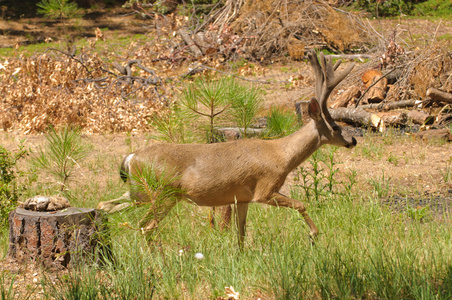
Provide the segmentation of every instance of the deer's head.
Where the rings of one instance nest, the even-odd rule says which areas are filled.
[[[350,73],[354,66],[352,64],[339,74],[335,74],[335,71],[339,66],[341,62],[340,60],[335,64],[333,66],[331,57],[326,57],[320,52],[320,63],[314,51],[308,53],[308,57],[313,68],[315,76],[315,97],[312,98],[309,104],[308,113],[313,120],[319,133],[321,143],[350,148],[355,146],[357,143],[356,139],[346,132],[343,132],[341,127],[335,123],[328,110],[327,105],[327,99],[335,87]]]

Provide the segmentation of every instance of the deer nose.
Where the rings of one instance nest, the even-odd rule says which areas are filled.
[[[355,138],[353,136],[352,139],[352,143],[347,145],[346,144],[346,148],[350,148],[356,146],[357,144],[357,142]]]

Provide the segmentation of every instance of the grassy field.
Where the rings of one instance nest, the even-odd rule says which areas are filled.
[[[313,245],[308,238],[308,229],[300,215],[290,209],[266,207],[257,204],[250,207],[245,247],[242,252],[238,250],[235,226],[223,231],[209,226],[209,209],[194,206],[185,202],[180,203],[160,225],[152,243],[148,245],[136,224],[144,209],[137,209],[111,215],[109,222],[114,260],[103,266],[88,264],[59,274],[41,268],[26,286],[19,287],[18,282],[30,275],[2,271],[1,299],[15,299],[14,293],[49,299],[151,299],[228,299],[224,288],[231,286],[240,293],[240,299],[448,299],[452,296],[452,248],[448,202],[449,169],[441,161],[430,165],[431,172],[426,172],[430,186],[435,189],[434,195],[441,195],[435,206],[431,196],[426,195],[422,179],[410,176],[409,185],[401,185],[404,170],[427,164],[430,158],[425,153],[451,153],[450,144],[421,142],[394,134],[385,137],[369,134],[359,139],[357,148],[351,150],[325,147],[292,175],[284,189],[308,204],[308,212],[322,232]],[[86,136],[82,139],[91,146],[88,156],[77,168],[69,187],[72,206],[95,207],[97,203],[117,197],[128,188],[119,179],[117,168],[122,155],[149,142],[142,136]],[[32,195],[53,192],[56,182],[47,174],[37,170],[37,178],[27,193]],[[383,163],[382,167],[375,171],[381,175],[368,177],[367,163]],[[3,228],[1,236],[0,253],[3,258],[7,250],[7,229]],[[311,187],[309,200],[305,196],[305,189],[300,185],[303,177]],[[422,207],[412,204],[413,194],[427,201]],[[45,143],[41,136],[28,141],[35,146]],[[19,138],[11,135],[3,138],[12,145]],[[203,259],[196,258],[195,253],[203,253]],[[29,161],[24,161],[22,168],[28,168]],[[393,152],[391,147],[398,147],[400,152]],[[312,183],[316,179],[319,183],[316,189]],[[328,177],[332,170],[335,176]]]

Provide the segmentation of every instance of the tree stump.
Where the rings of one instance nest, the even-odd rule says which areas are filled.
[[[22,208],[18,208],[10,213],[9,218],[10,229],[9,234],[10,243],[8,255],[20,262],[31,261],[40,262],[47,266],[60,268],[69,266],[87,259],[92,259],[97,262],[101,262],[105,255],[109,254],[108,236],[104,240],[106,229],[106,219],[100,211],[94,209],[70,207],[64,210],[48,212],[31,211]]]

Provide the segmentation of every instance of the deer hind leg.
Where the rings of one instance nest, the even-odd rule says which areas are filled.
[[[318,235],[319,231],[314,223],[307,213],[304,204],[300,201],[290,198],[279,193],[275,193],[268,199],[257,200],[256,202],[275,206],[292,208],[298,211],[302,215],[310,230],[310,237],[313,238]]]
[[[248,203],[238,203],[234,206],[235,212],[238,231],[238,241],[240,249],[243,249],[245,234],[246,224],[246,220],[248,209]]]
[[[212,207],[210,218],[210,224],[211,228],[214,228],[217,217],[219,217],[219,221],[218,222],[220,227],[220,231],[230,227],[231,217],[232,213],[232,209],[231,205],[225,205],[227,206]]]

